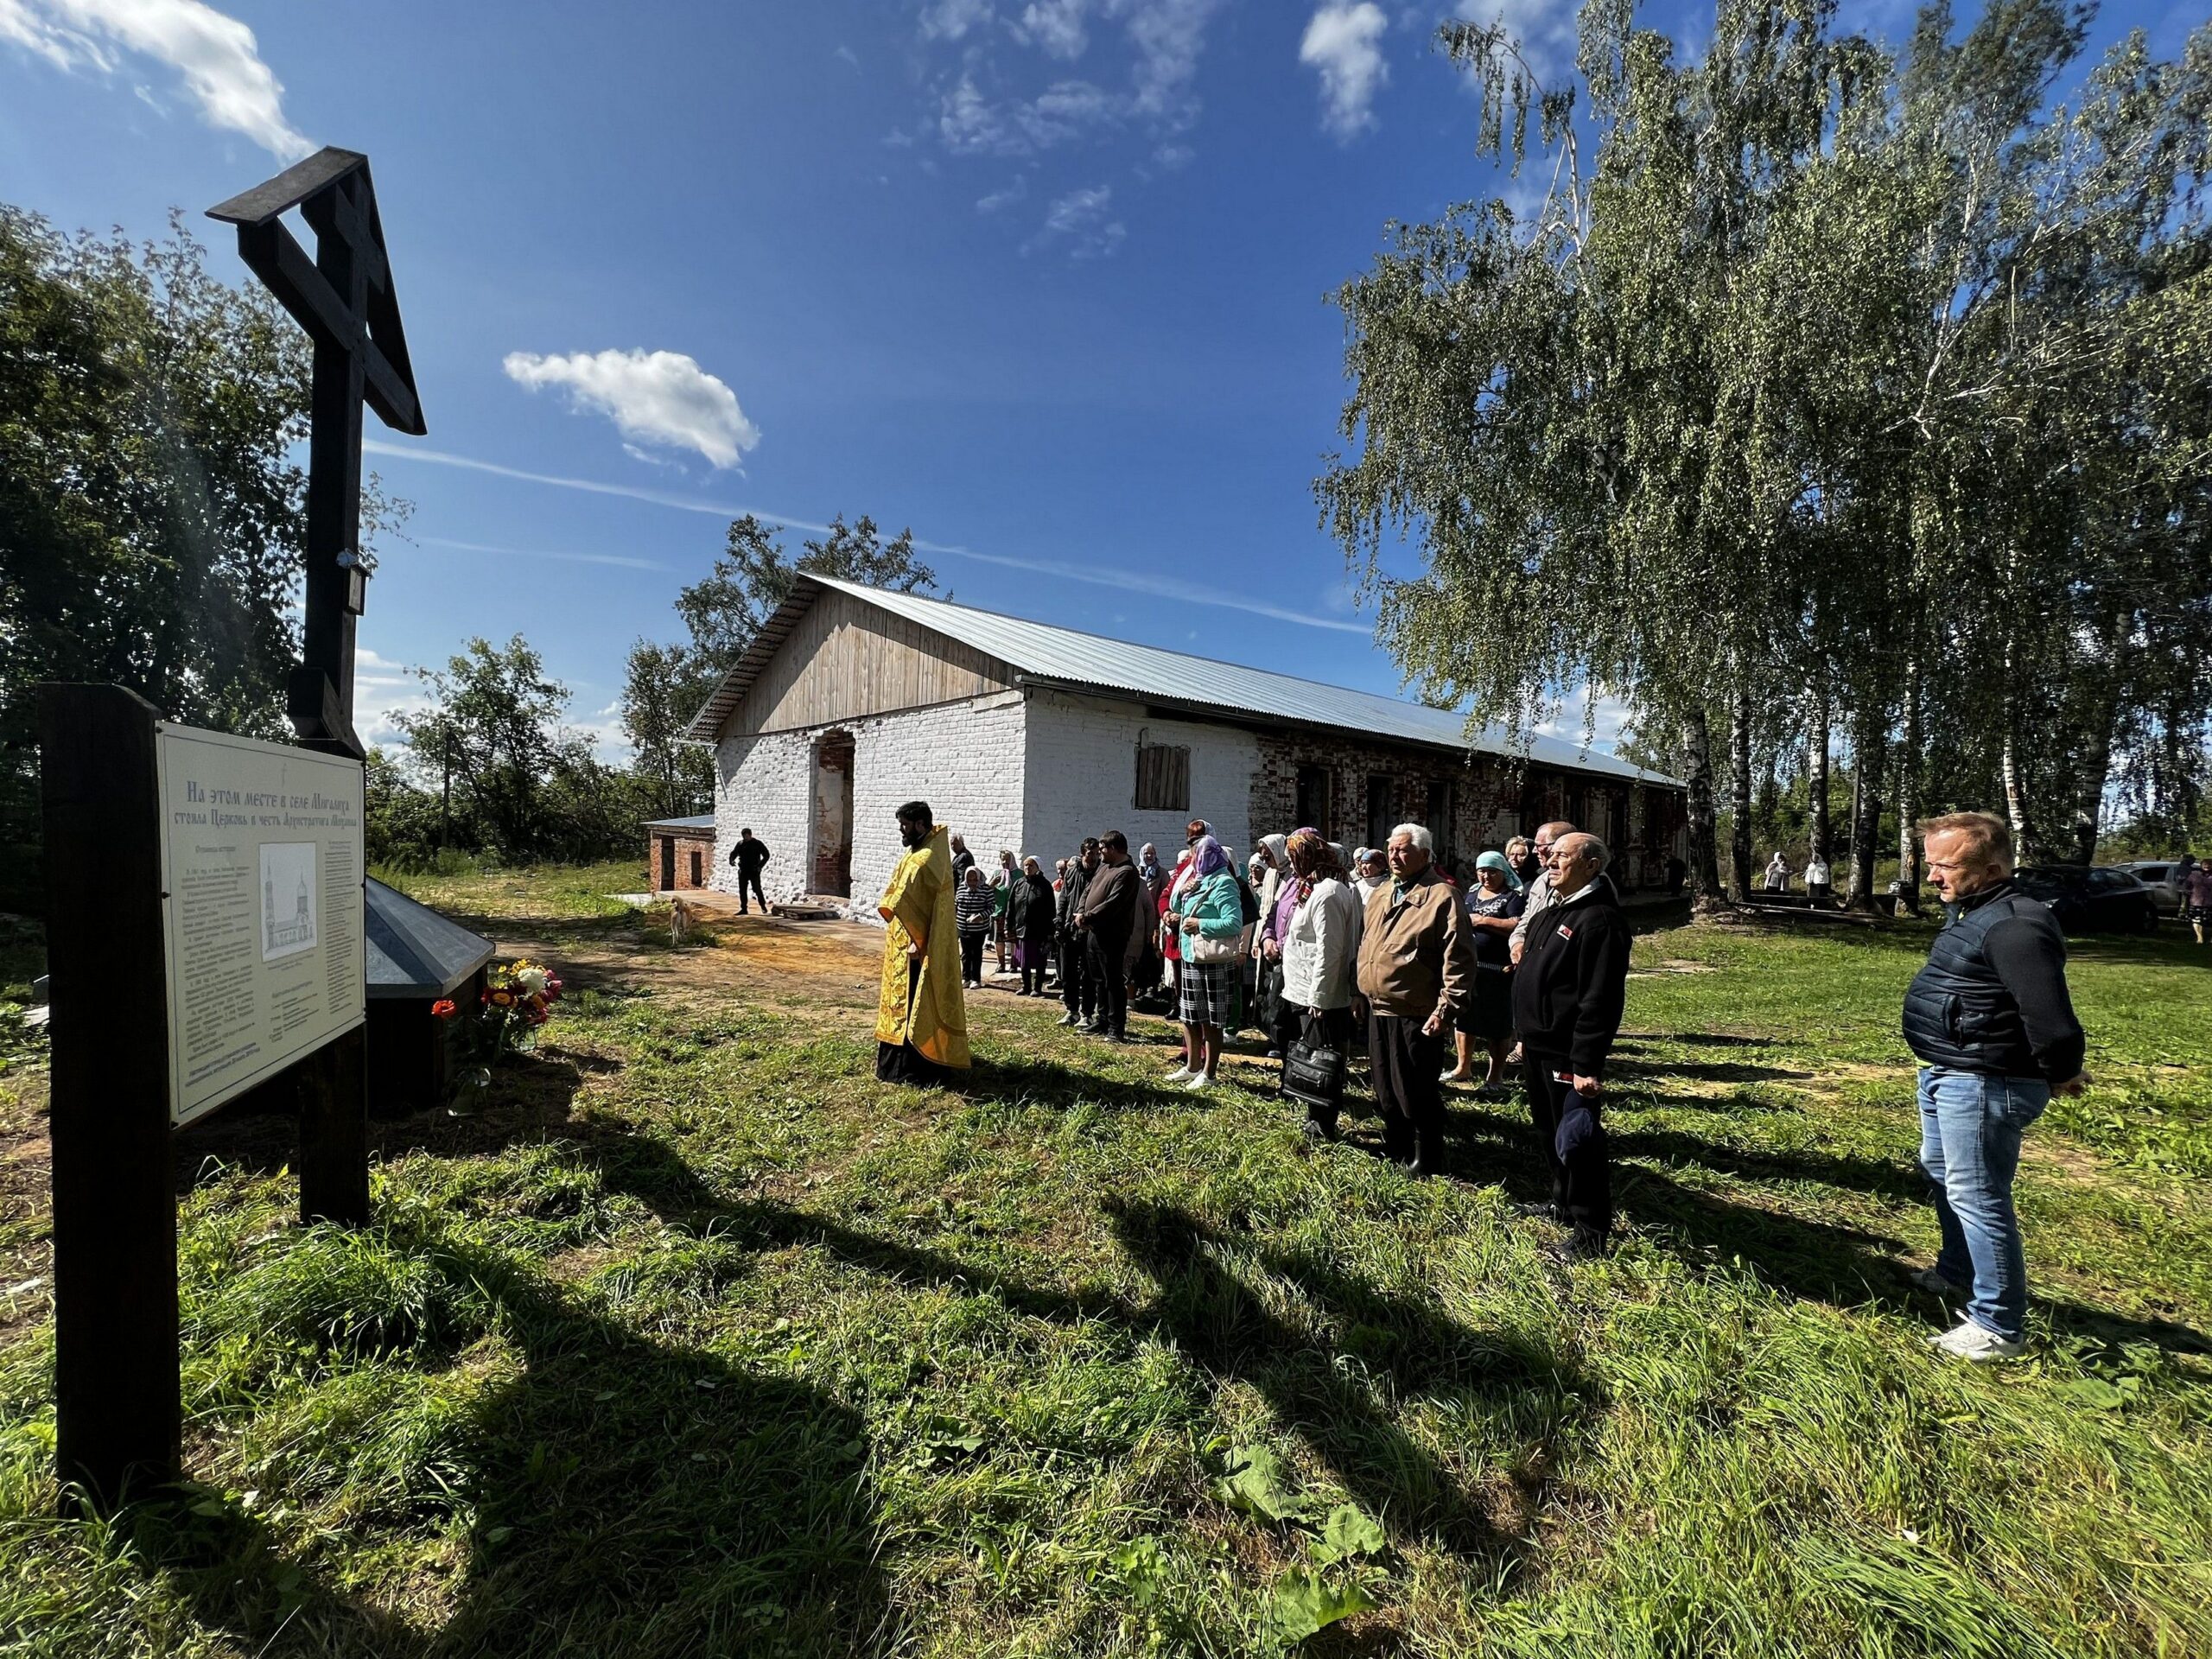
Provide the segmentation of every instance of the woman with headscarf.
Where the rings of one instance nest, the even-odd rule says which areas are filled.
[[[1044,874],[1039,860],[1033,855],[1024,859],[1021,875],[1014,886],[1008,899],[1007,930],[1022,982],[1018,996],[1041,996],[1046,995],[1045,985],[1046,968],[1052,954],[1058,899],[1052,883]]]
[[[1169,914],[1182,954],[1180,1013],[1186,1042],[1186,1065],[1166,1079],[1198,1092],[1211,1086],[1216,1080],[1227,1024],[1232,1020],[1242,957],[1239,942],[1244,925],[1237,879],[1219,842],[1206,834],[1194,846],[1191,882],[1182,887]]]
[[[1487,1096],[1505,1087],[1505,1061],[1512,1039],[1510,934],[1525,908],[1526,894],[1504,855],[1485,850],[1477,860],[1476,882],[1467,899],[1475,959],[1472,995],[1455,1027],[1458,1068],[1446,1075],[1446,1082],[1473,1083],[1472,1048],[1478,1039],[1486,1046],[1489,1069],[1477,1092]]]
[[[1291,836],[1272,835],[1261,837],[1261,850],[1267,861],[1266,874],[1258,888],[1259,923],[1255,941],[1256,1014],[1268,1045],[1268,1058],[1281,1059],[1300,1026],[1299,1012],[1287,1005],[1282,993],[1283,937],[1294,909],[1293,891],[1295,885],[1289,861],[1288,845]],[[1316,831],[1302,829],[1293,833],[1319,838]]]
[[[1344,868],[1341,852],[1312,830],[1301,829],[1287,839],[1287,891],[1292,907],[1282,939],[1282,1005],[1298,1022],[1297,1033],[1308,1045],[1329,1047],[1349,1057],[1352,1034],[1351,1007],[1363,909]],[[1309,1104],[1302,1132],[1311,1140],[1332,1139],[1336,1131],[1336,1109]]]

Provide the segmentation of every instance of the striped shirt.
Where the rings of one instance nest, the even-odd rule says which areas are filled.
[[[982,932],[989,930],[993,907],[992,894],[987,887],[969,885],[963,882],[956,894],[956,919],[958,931],[964,932]]]

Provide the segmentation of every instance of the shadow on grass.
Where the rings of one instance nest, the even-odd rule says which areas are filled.
[[[702,1351],[646,1340],[493,1255],[437,1243],[424,1253],[451,1281],[493,1301],[498,1325],[521,1351],[522,1376],[473,1405],[448,1455],[462,1471],[454,1498],[474,1522],[463,1540],[450,1613],[431,1630],[349,1597],[337,1583],[340,1561],[289,1560],[265,1524],[220,1494],[141,1506],[124,1517],[130,1542],[179,1589],[207,1627],[238,1633],[253,1654],[404,1658],[467,1653],[626,1656],[737,1651],[775,1639],[783,1653],[840,1655],[871,1650],[882,1636],[888,1611],[864,1469],[865,1427],[855,1412],[811,1385],[734,1365]]]
[[[1158,1290],[1141,1302],[1105,1290],[1084,1295],[1030,1283],[956,1255],[867,1233],[833,1219],[764,1201],[722,1201],[674,1149],[646,1135],[610,1135],[579,1144],[606,1184],[641,1198],[669,1225],[731,1239],[756,1249],[819,1247],[845,1263],[887,1278],[986,1293],[1020,1313],[1062,1324],[1103,1321],[1133,1337],[1166,1336],[1217,1377],[1238,1379],[1258,1389],[1349,1492],[1401,1538],[1423,1536],[1504,1571],[1514,1567],[1539,1507],[1555,1434],[1584,1409],[1592,1389],[1558,1354],[1512,1336],[1471,1332],[1430,1306],[1382,1292],[1305,1253],[1256,1249],[1259,1271],[1294,1284],[1319,1314],[1316,1329],[1302,1328],[1271,1311],[1264,1294],[1227,1264],[1245,1243],[1176,1209],[1109,1200],[1103,1207],[1116,1238]],[[1467,1414],[1492,1399],[1497,1410],[1549,1425],[1527,1454],[1477,1495],[1394,1421],[1397,1395],[1419,1395]],[[1362,1369],[1381,1376],[1379,1388],[1358,1381]]]

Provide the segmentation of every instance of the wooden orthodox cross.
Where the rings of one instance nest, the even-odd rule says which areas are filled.
[[[355,620],[364,609],[366,572],[359,547],[363,402],[389,427],[416,436],[425,434],[366,157],[358,152],[327,147],[277,176],[208,211],[211,218],[236,225],[241,257],[314,340],[302,660],[289,686],[288,713],[303,744],[363,759],[365,752],[353,727]],[[296,207],[315,233],[316,253],[311,260],[280,218]]]

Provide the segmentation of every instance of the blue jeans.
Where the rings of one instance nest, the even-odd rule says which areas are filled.
[[[1952,1282],[1972,1287],[1967,1315],[1976,1324],[2002,1338],[2019,1341],[2025,1329],[2026,1281],[2023,1246],[2012,1196],[2023,1132],[2044,1111],[2050,1087],[2041,1079],[2002,1077],[1925,1065],[1919,1071],[1918,1098],[1922,1128],[1921,1164],[1930,1182],[1943,1240],[1936,1270]]]

